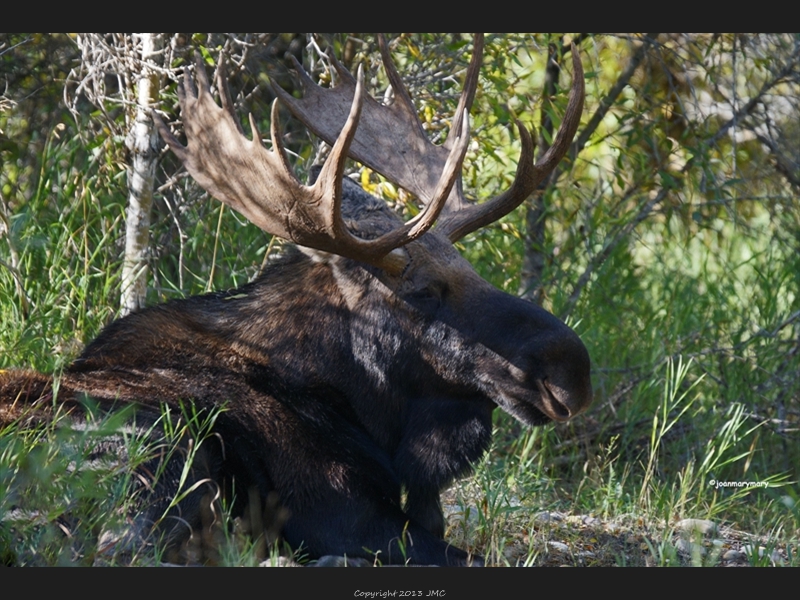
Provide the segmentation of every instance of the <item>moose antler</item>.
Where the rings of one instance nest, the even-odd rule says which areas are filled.
[[[153,117],[162,137],[182,161],[193,178],[210,194],[235,209],[264,231],[305,246],[351,258],[394,271],[400,270],[406,263],[405,256],[392,251],[418,238],[432,226],[441,212],[453,186],[458,179],[468,142],[468,134],[458,135],[454,138],[429,202],[420,214],[400,227],[373,240],[365,240],[353,235],[346,227],[341,214],[342,189],[345,161],[358,127],[364,101],[363,72],[360,67],[344,124],[330,140],[332,151],[313,186],[305,186],[297,180],[286,159],[278,123],[277,99],[272,105],[271,124],[272,152],[264,147],[254,119],[250,116],[253,140],[247,139],[236,118],[224,71],[224,57],[220,57],[217,80],[222,106],[214,102],[205,68],[198,57],[196,69],[197,86],[187,70],[178,91],[188,146],[182,145],[158,116]],[[468,132],[466,112],[461,130]]]
[[[387,107],[367,96],[363,107],[364,119],[354,135],[350,148],[350,156],[382,174],[395,183],[414,194],[428,207],[436,196],[439,177],[455,148],[467,135],[463,125],[473,101],[482,60],[483,34],[475,34],[474,49],[450,134],[442,146],[433,145],[426,136],[409,95],[393,63],[384,37],[379,35],[379,44],[385,69],[395,94],[395,102]],[[522,146],[515,180],[507,191],[481,204],[467,201],[463,194],[460,172],[447,200],[438,227],[453,242],[465,235],[506,215],[524,201],[553,170],[566,153],[579,125],[584,99],[584,80],[582,66],[576,48],[572,45],[573,81],[564,118],[551,147],[537,164],[533,163],[533,142],[530,132],[517,120]],[[325,141],[333,144],[342,128],[348,108],[360,92],[356,81],[346,68],[331,55],[331,60],[340,78],[339,84],[331,88],[322,88],[315,84],[299,63],[294,61],[305,92],[302,99],[294,98],[277,86],[273,86],[276,94],[294,115]]]

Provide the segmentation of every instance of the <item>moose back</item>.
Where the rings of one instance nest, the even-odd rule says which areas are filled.
[[[332,57],[340,82],[329,90],[316,86],[298,64],[305,95],[299,100],[276,88],[276,94],[298,119],[333,147],[312,185],[300,184],[289,166],[281,143],[276,100],[272,113],[272,151],[265,148],[251,116],[252,140],[242,132],[226,87],[223,57],[216,72],[221,106],[214,100],[204,67],[187,68],[180,95],[186,146],[155,116],[162,137],[201,186],[267,232],[296,243],[296,247],[269,265],[255,281],[235,291],[188,298],[149,308],[111,323],[61,375],[57,403],[80,415],[85,397],[103,406],[137,405],[137,424],[155,421],[164,406],[179,407],[189,402],[199,411],[223,407],[214,424],[215,444],[206,444],[191,468],[195,491],[165,514],[164,499],[177,492],[184,453],[173,454],[165,474],[141,499],[128,531],[116,543],[129,546],[159,539],[173,549],[202,528],[208,502],[234,483],[237,490],[250,490],[264,502],[275,497],[287,516],[281,527],[282,538],[311,558],[331,555],[379,559],[383,562],[446,565],[482,564],[482,560],[447,544],[439,494],[483,455],[490,443],[493,410],[499,407],[528,426],[569,419],[589,406],[592,397],[589,354],[577,335],[557,318],[533,304],[501,292],[480,277],[452,245],[456,240],[512,211],[537,188],[563,157],[577,129],[583,103],[583,76],[576,48],[572,48],[574,75],[566,115],[549,151],[534,165],[532,135],[518,123],[522,149],[516,178],[507,192],[479,204],[463,197],[460,169],[468,143],[468,116],[480,70],[483,39],[478,36],[451,132],[442,146],[433,145],[426,137],[382,36],[379,40],[385,68],[394,91],[394,103],[383,106],[364,93],[361,69],[356,79]],[[0,373],[0,416],[5,423],[53,400],[51,378],[24,370]],[[415,195],[424,206],[417,217],[405,223],[383,202],[368,194],[342,174],[348,156],[368,166]]]

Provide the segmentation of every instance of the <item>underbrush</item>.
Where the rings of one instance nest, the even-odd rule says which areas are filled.
[[[624,433],[613,434],[605,444],[592,443],[579,428],[578,438],[560,439],[561,429],[533,429],[488,456],[472,479],[465,480],[446,494],[453,542],[483,552],[494,565],[655,566],[714,565],[799,566],[800,512],[795,483],[787,472],[761,474],[753,465],[763,424],[753,424],[741,404],[732,405],[713,423],[702,444],[693,434],[702,377],[692,378],[698,367],[690,361],[668,361],[661,376],[647,387],[661,387],[661,400],[649,423],[637,430],[639,443],[622,446]],[[497,427],[514,429],[502,416]]]
[[[0,431],[0,558],[5,566],[140,566],[179,562],[235,566],[254,566],[278,554],[282,547],[275,543],[274,532],[266,531],[264,513],[277,507],[263,507],[257,499],[247,506],[244,515],[234,519],[232,508],[238,494],[247,496],[247,491],[232,489],[224,496],[217,490],[201,500],[208,505],[203,528],[193,532],[187,541],[165,554],[165,544],[158,541],[160,535],[181,527],[181,503],[208,483],[191,477],[190,470],[204,443],[215,442],[212,425],[223,408],[200,415],[189,405],[178,411],[163,408],[159,419],[143,418],[132,405],[107,414],[87,400],[79,411],[65,412],[55,399],[53,417],[41,421],[33,411]],[[176,481],[177,491],[165,499],[153,493],[163,478]],[[182,467],[180,472],[171,471],[176,463]],[[142,518],[143,514],[153,515],[152,521]]]

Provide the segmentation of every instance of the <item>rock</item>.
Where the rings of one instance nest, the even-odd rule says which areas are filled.
[[[706,550],[701,544],[697,544],[684,539],[678,539],[675,545],[676,549],[680,552],[685,554],[692,555],[698,554],[700,556],[705,556]]]
[[[301,566],[290,558],[283,556],[279,556],[275,557],[268,558],[259,564],[260,567],[296,567]]]
[[[756,555],[760,558],[763,558],[767,553],[767,549],[762,546],[756,547],[747,543],[747,545],[742,546],[741,551],[748,557]],[[770,560],[777,565],[781,565],[785,563],[778,549],[773,549],[769,556]]]
[[[743,552],[731,549],[725,552],[722,556],[722,560],[726,562],[743,562],[747,560],[747,555]]]
[[[569,551],[569,546],[565,543],[554,541],[547,541],[547,545],[554,550],[565,553]]]
[[[454,504],[447,504],[443,506],[443,513],[448,522],[452,526],[459,526],[465,524],[468,526],[472,526],[477,525],[479,512],[476,506],[464,506],[464,507]]]
[[[562,521],[565,517],[561,514],[556,512],[543,511],[535,515],[534,521],[538,523],[545,523],[558,522]]]
[[[317,561],[309,564],[309,566],[318,567],[372,567],[375,561],[373,561],[362,558],[358,558],[334,555],[321,556]]]
[[[714,535],[717,531],[717,524],[710,520],[690,518],[679,520],[674,527],[675,531],[690,532],[688,533],[697,532],[705,536]]]

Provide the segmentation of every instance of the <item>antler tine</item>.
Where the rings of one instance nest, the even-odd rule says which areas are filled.
[[[162,138],[184,164],[188,158],[187,148],[182,145],[154,109],[151,113],[154,123]],[[183,82],[179,82],[177,90],[180,106],[185,106],[197,99],[197,90],[194,82],[189,73],[188,67],[183,74]],[[187,89],[189,93],[189,97],[187,97]]]
[[[465,235],[498,219],[515,209],[538,187],[555,168],[566,153],[579,125],[583,107],[585,91],[582,65],[576,47],[572,43],[571,48],[573,64],[573,80],[564,117],[551,147],[537,164],[533,164],[533,150],[534,146],[530,132],[517,120],[517,124],[521,139],[521,153],[516,176],[511,188],[498,196],[481,204],[469,204],[444,216],[439,225],[439,231],[448,236],[451,241],[456,241]]]
[[[174,153],[182,162],[186,161],[188,157],[186,153],[186,149],[172,133],[169,128],[155,110],[151,110],[151,116],[160,135]]]
[[[349,70],[338,60],[333,52],[329,50],[326,54],[337,73],[340,77],[354,84],[355,80]],[[291,58],[292,63],[301,81],[302,88],[307,89],[316,85],[314,81],[294,55]]]
[[[194,97],[197,98],[203,92],[210,92],[210,84],[202,58],[198,52],[195,56],[195,75],[197,82],[194,81],[190,76],[188,70],[184,70],[184,83],[188,82],[189,86]]]
[[[419,219],[419,229],[423,232],[429,228],[441,213],[450,197],[450,193],[454,185],[460,182],[462,165],[468,148],[469,140],[469,118],[468,111],[463,111],[461,118],[461,124],[454,127],[460,130],[461,134],[453,138],[453,146],[445,164],[442,175],[431,199],[420,214],[408,223],[413,223]],[[426,227],[422,224],[426,222],[430,222]]]
[[[188,151],[172,133],[156,111],[151,111],[151,115],[158,130],[162,138],[167,144],[176,156],[184,163],[189,159]],[[183,77],[183,81],[178,83],[177,92],[180,106],[184,107],[194,103],[198,97],[198,93],[197,88],[188,68],[184,68]],[[203,68],[198,55],[195,59],[196,70],[199,71]]]
[[[216,78],[217,86],[223,110],[229,113],[235,117],[235,111],[233,102],[231,96],[227,76],[226,60],[227,56],[224,51],[220,51],[216,72]],[[240,133],[245,134],[238,120],[234,117],[234,121]],[[205,69],[198,63],[198,69],[201,69],[205,75]],[[254,129],[253,134],[258,137],[257,129]],[[251,116],[250,121],[252,126],[254,122]]]
[[[379,47],[385,71],[395,95],[394,106],[403,111],[408,119],[409,125],[415,124],[418,129],[418,133],[421,137],[426,138],[423,127],[417,115],[416,109],[410,96],[399,74],[389,53],[388,45],[383,34],[379,32],[378,37]]]
[[[348,232],[341,217],[342,180],[349,149],[358,126],[362,108],[364,92],[363,87],[364,76],[362,67],[359,65],[354,98],[348,118],[340,134],[332,147],[329,155],[318,177],[318,183],[331,192],[325,200],[331,204],[326,220],[335,238],[347,238],[351,237],[355,240],[361,241]]]
[[[354,82],[353,74],[336,58],[335,54],[332,50],[328,48],[327,55],[337,73],[342,79]],[[297,63],[301,70],[303,66]]]
[[[547,176],[556,166],[568,150],[577,130],[582,112],[585,93],[585,86],[582,66],[578,52],[574,43],[571,43],[571,50],[573,65],[573,83],[562,123],[551,146],[535,167],[540,170]]]
[[[273,147],[273,154],[277,156],[280,161],[283,170],[293,181],[299,185],[300,183],[293,171],[286,157],[285,147],[283,143],[282,135],[279,122],[278,99],[276,98],[273,102],[271,107],[270,128],[271,139]],[[254,133],[254,143],[256,140],[257,127],[251,113],[250,118],[250,123]],[[259,135],[258,140],[259,144],[263,146]]]
[[[306,71],[302,65],[293,54],[291,57],[292,64],[300,80],[301,85],[304,90],[314,87],[316,84]],[[279,86],[272,86],[278,97],[287,93]]]
[[[445,147],[449,147],[453,142],[450,140],[459,134],[457,125],[461,122],[464,113],[469,113],[475,96],[482,60],[484,41],[484,37],[482,33],[478,33],[474,35],[473,48],[473,52],[464,82],[464,88],[459,100],[453,122],[453,125],[444,144]]]

